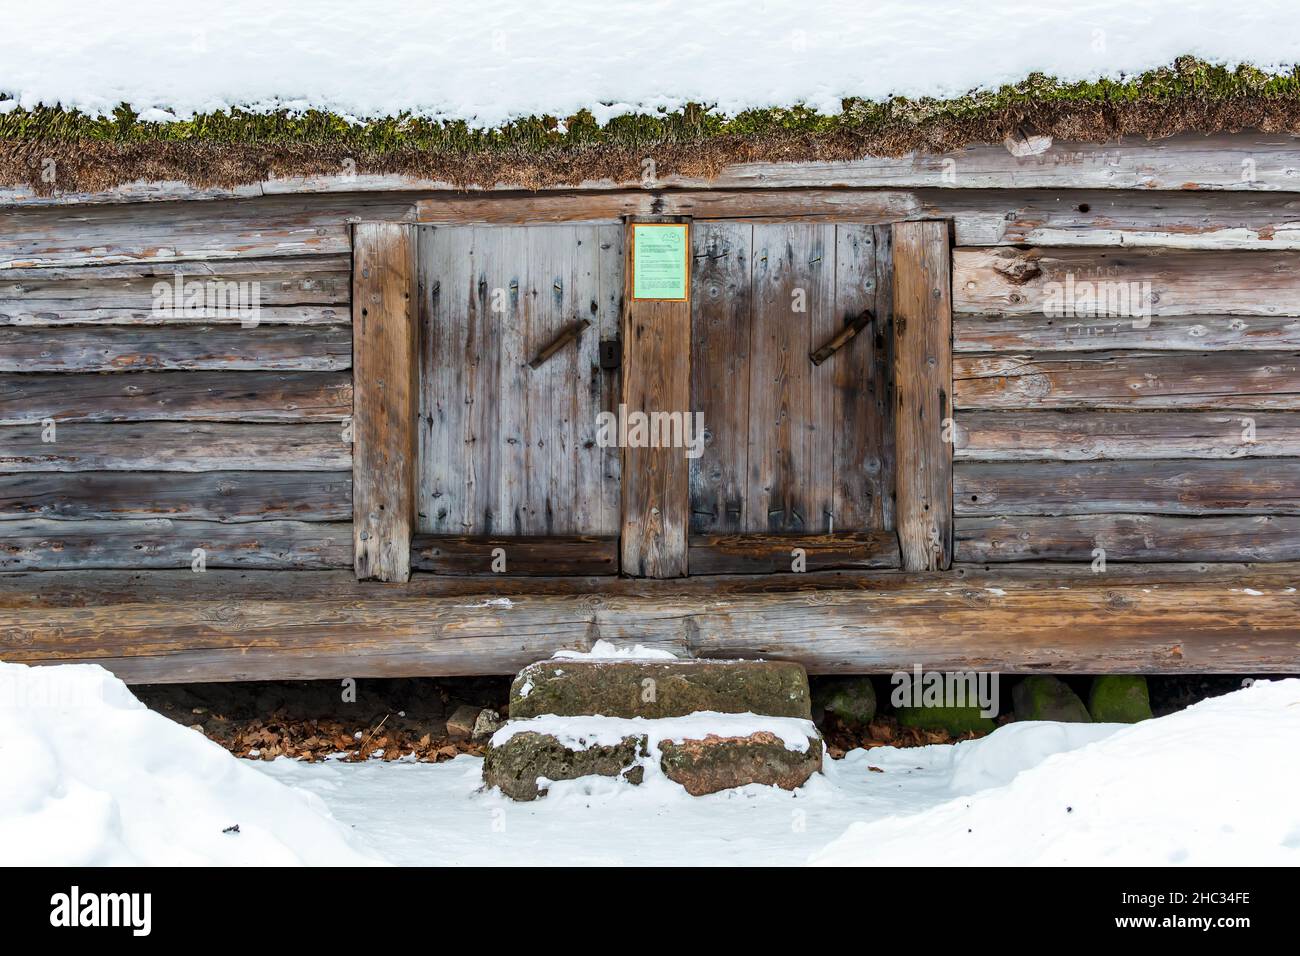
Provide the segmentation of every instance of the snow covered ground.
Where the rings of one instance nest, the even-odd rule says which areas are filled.
[[[1300,6],[1285,0],[1149,0],[1138,5],[1127,0],[985,0],[981,3],[905,0],[792,2],[776,0],[657,0],[653,2],[481,0],[470,9],[456,2],[309,0],[268,4],[259,0],[125,0],[92,4],[79,0],[48,0],[38,4],[9,4],[0,38],[0,91],[25,107],[60,104],[99,115],[125,101],[152,121],[239,106],[259,109],[316,107],[358,117],[412,113],[491,126],[532,113],[567,116],[586,106],[602,121],[620,113],[679,107],[690,101],[713,104],[728,115],[752,107],[806,104],[826,113],[838,113],[841,97],[950,96],[1021,80],[1036,70],[1068,81],[1131,74],[1168,64],[1183,53],[1230,65],[1245,61],[1264,68],[1300,63]]]
[[[1007,725],[983,740],[949,746],[854,751],[794,793],[754,786],[697,799],[661,777],[639,787],[601,778],[555,784],[545,799],[519,804],[480,789],[481,760],[466,755],[444,764],[251,762],[235,758],[196,733],[144,708],[121,683],[97,666],[42,668],[0,664],[0,864],[341,863],[536,865],[589,864],[1106,864],[1300,864],[1300,679],[1261,683],[1173,715],[1133,726],[1026,723]]]

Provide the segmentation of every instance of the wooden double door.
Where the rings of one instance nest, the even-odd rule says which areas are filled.
[[[688,515],[685,563],[691,573],[738,573],[897,565],[898,545],[894,531],[894,431],[890,420],[892,360],[890,226],[848,223],[707,221],[691,224],[691,294],[680,320],[690,322],[673,347],[634,374],[675,378],[689,366],[689,407],[657,410],[702,415],[703,445],[686,465],[681,507]],[[555,574],[645,573],[620,565],[620,537],[641,485],[623,482],[624,449],[609,444],[600,427],[624,404],[624,346],[644,333],[625,301],[624,225],[417,227],[420,358],[417,506],[413,567],[445,573]],[[866,313],[873,319],[818,365],[809,356]]]

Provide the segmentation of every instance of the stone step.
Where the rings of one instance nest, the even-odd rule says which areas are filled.
[[[731,714],[748,713],[772,717],[811,718],[808,677],[802,665],[789,662],[587,658],[547,660],[527,666],[516,676],[510,691],[509,715],[512,720],[551,714],[563,716],[598,715],[612,717],[657,719],[679,717],[702,711]]]
[[[748,714],[699,713],[681,717],[651,720],[604,717],[543,717],[511,721],[490,740],[483,764],[484,782],[516,800],[528,801],[544,795],[552,782],[591,776],[619,777],[636,786],[659,775],[682,786],[691,795],[700,796],[754,783],[795,790],[822,768],[823,748],[819,733],[810,720],[785,717],[759,717]]]

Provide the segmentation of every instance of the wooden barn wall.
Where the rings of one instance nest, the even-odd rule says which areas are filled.
[[[351,450],[346,429],[351,409],[350,222],[359,215],[354,202],[326,199],[15,209],[0,215],[0,570],[129,569],[189,568],[200,548],[207,567],[324,569],[352,567]],[[165,315],[156,308],[156,283],[174,284],[178,272],[185,283],[240,283],[258,306],[254,324],[248,312]],[[367,215],[397,217],[406,207],[390,199],[366,205]]]
[[[953,260],[956,556],[957,561],[1272,562],[1300,559],[1300,250],[1270,247],[1274,225],[1291,219],[1290,205],[1279,200],[1183,194],[1172,199],[1180,209],[1195,200],[1198,218],[1163,215],[1160,198],[1122,209],[1114,197],[1094,213],[1078,196],[1056,195],[1038,201],[1080,221],[1071,234],[1058,234],[1053,245],[1006,245],[1025,238],[967,229],[964,235],[1003,245],[964,245],[960,218]],[[1143,248],[1124,248],[1118,226],[1147,235]],[[1089,290],[1114,296],[1107,305],[1088,305]],[[1206,248],[1206,236],[1218,233],[1222,245],[1245,248]],[[1124,311],[1125,294],[1135,315],[1091,314]],[[1247,219],[1260,228],[1250,233],[1240,227]]]

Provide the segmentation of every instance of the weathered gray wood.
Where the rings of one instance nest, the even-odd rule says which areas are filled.
[[[166,326],[221,325],[248,326],[249,317],[236,314],[208,314],[202,317],[186,313],[172,315],[155,312],[147,306],[140,308],[110,306],[83,308],[84,303],[78,300],[35,300],[25,303],[7,303],[0,307],[0,326],[34,327],[101,326]],[[260,307],[252,324],[259,326],[323,326],[346,325],[350,320],[350,309],[345,305],[285,305]]]
[[[992,570],[957,568],[944,577],[885,571],[652,581],[596,579],[489,581],[418,574],[404,587],[382,588],[355,583],[349,572],[54,572],[0,575],[0,657],[22,663],[98,661],[128,681],[288,679],[455,674],[506,674],[563,648],[587,649],[597,638],[669,648],[685,657],[757,657],[798,660],[815,673],[968,669],[1068,673],[1289,673],[1300,668],[1294,649],[1300,638],[1300,593],[1295,590],[1298,566],[1114,565],[1097,575],[1087,565],[1002,566]]]
[[[53,432],[41,424],[0,426],[0,472],[150,471],[199,472],[218,470],[303,471],[350,470],[352,461],[351,446],[345,439],[342,423],[275,424],[146,422],[142,423],[56,423]]]
[[[802,572],[854,568],[897,568],[900,564],[898,537],[892,530],[807,535],[793,534],[753,534],[692,535],[689,541],[691,574],[717,574],[794,573],[796,562],[803,565]]]
[[[25,329],[0,327],[0,372],[109,372],[155,370],[292,370],[315,371],[345,369],[351,366],[352,332],[344,325],[257,326],[246,328],[219,325],[195,326],[170,328],[124,327]]]
[[[716,534],[752,530],[744,527],[749,477],[748,465],[752,303],[751,261],[754,233],[752,223],[698,223],[692,231],[693,245],[691,336],[691,410],[704,416],[705,442],[703,453],[690,462],[691,534]]]
[[[1272,352],[1219,352],[1191,353],[1106,351],[1093,353],[959,354],[953,360],[953,396],[957,408],[1083,408],[1300,409],[1300,353]]]
[[[1112,514],[1108,515],[962,517],[956,521],[956,553],[959,560],[983,562],[1035,560],[1092,562],[1103,550],[1106,561],[1268,562],[1300,560],[1300,516],[1187,516]]]
[[[342,421],[352,413],[352,376],[346,372],[147,372],[116,375],[86,375],[46,374],[0,375],[0,425],[32,423],[54,418],[60,425],[71,422],[209,421],[277,422]]]
[[[614,362],[621,366],[621,343],[624,287],[624,226],[620,223],[596,228],[596,240],[598,244],[599,296],[597,312],[601,343],[607,343],[614,355]],[[621,525],[622,449],[615,446],[600,447],[600,520],[593,524],[592,533],[615,536],[619,534]],[[607,368],[602,360],[598,400],[600,411],[615,414],[622,395],[621,368]],[[602,345],[597,345],[598,360]]]
[[[0,519],[21,518],[88,519],[165,517],[227,522],[291,519],[297,521],[349,521],[351,517],[351,472],[267,472],[221,470],[198,474],[170,472],[104,472],[0,474]],[[5,525],[0,523],[0,542],[9,539]]]
[[[363,223],[356,226],[352,301],[355,369],[353,503],[354,570],[359,579],[374,578],[384,581],[404,581],[409,577],[410,543],[415,517],[415,479],[417,452],[416,421],[418,410],[418,329],[416,308],[412,300],[416,282],[414,238],[410,227],[395,223]]]
[[[584,576],[617,575],[619,566],[619,543],[614,536],[582,535],[563,535],[539,537],[417,535],[412,542],[412,569],[450,575],[516,575],[539,576],[575,575]]]
[[[1236,514],[1300,513],[1300,462],[1293,459],[1114,461],[1074,463],[1032,462],[958,463],[954,470],[955,513],[959,516],[1020,515],[1052,515],[1085,513]]]
[[[1044,249],[958,248],[953,257],[954,310],[961,313],[1041,316],[1086,323],[1093,315],[1132,316],[1139,322],[1147,316],[1224,314],[1245,315],[1293,315],[1300,311],[1300,251],[1221,251],[1144,249],[1050,248]]]
[[[1083,409],[1073,412],[995,411],[969,411],[958,413],[954,456],[960,460],[1021,460],[1044,459],[1071,460],[1200,458],[1213,459],[1300,456],[1300,416],[1281,412],[1089,411]]]
[[[0,523],[0,570],[60,570],[109,568],[152,569],[193,567],[200,548],[207,567],[269,568],[318,570],[345,567],[351,564],[352,524],[296,521],[257,521],[234,523],[159,518],[146,520],[68,520],[24,519]]]
[[[942,222],[898,223],[893,228],[894,351],[895,366],[896,522],[905,570],[942,570],[952,561],[952,448],[950,432],[954,367],[951,346],[952,317],[947,224]]]
[[[689,464],[683,448],[625,447],[622,467],[621,572],[630,576],[668,578],[687,575],[687,538],[690,520]],[[688,413],[691,406],[691,303],[633,299],[633,256],[632,223],[625,234],[625,311],[622,329],[622,396],[629,413]]]
[[[133,262],[179,262],[191,260],[340,254],[350,251],[349,225],[363,216],[381,220],[410,218],[410,205],[399,201],[384,203],[324,198],[315,200],[281,199],[172,206],[166,204],[0,209],[0,234],[7,238],[0,256],[0,269],[52,266],[99,265]]]
[[[1140,324],[1129,318],[1060,319],[1040,315],[988,316],[962,315],[954,317],[954,351],[958,352],[1139,350],[1214,351],[1262,351],[1300,348],[1300,318],[1289,316],[1153,316]]]

